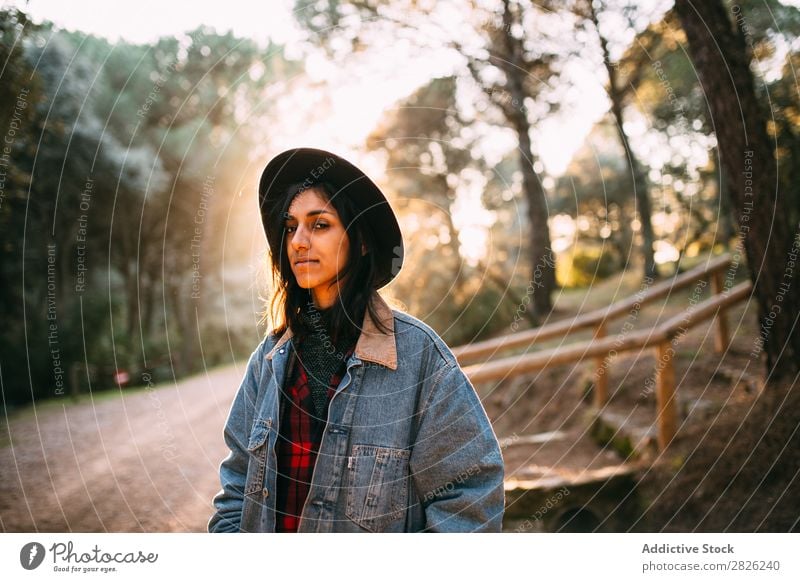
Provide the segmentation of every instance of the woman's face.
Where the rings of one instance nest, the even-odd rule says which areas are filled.
[[[350,245],[349,238],[336,210],[316,189],[309,189],[298,194],[291,203],[285,223],[286,243],[288,258],[293,273],[300,287],[311,291],[315,305],[322,309],[332,306],[338,294],[338,284],[331,285],[335,280],[337,275],[347,264]]]

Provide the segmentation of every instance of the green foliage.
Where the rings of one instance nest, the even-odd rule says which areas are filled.
[[[255,153],[269,138],[270,107],[264,93],[275,83],[300,71],[302,65],[285,60],[280,46],[259,47],[253,42],[203,27],[177,38],[162,38],[150,46],[118,42],[33,24],[17,9],[0,9],[0,140],[14,131],[0,179],[0,318],[0,364],[6,400],[20,401],[54,394],[54,348],[67,370],[88,360],[95,389],[115,366],[180,375],[199,369],[205,363],[222,362],[228,350],[247,352],[253,341],[219,317],[213,321],[198,316],[223,311],[223,259],[250,251],[247,239],[225,240],[225,233],[240,230],[255,209],[238,201],[236,193],[256,191],[242,176],[251,175]],[[497,26],[503,5],[474,5],[466,30],[449,30],[435,7],[445,3],[297,1],[295,16],[316,42],[339,58],[390,45],[393,36],[431,18],[431,35],[416,47],[424,56],[425,42],[460,48],[465,63],[460,75],[432,79],[385,115],[368,139],[367,148],[385,155],[390,173],[387,188],[400,212],[408,245],[407,267],[390,290],[454,345],[506,331],[517,306],[501,288],[525,289],[530,251],[529,213],[515,147],[490,169],[482,156],[488,140],[511,128],[522,108],[510,100],[510,79],[521,80],[528,121],[547,115],[573,90],[557,75],[573,57],[599,62],[585,25],[573,39],[558,39],[541,27],[576,16],[570,11],[586,2],[509,3],[520,30]],[[649,165],[657,239],[675,245],[684,259],[735,238],[714,154],[701,168],[696,150],[713,147],[713,130],[680,25],[670,10],[662,19],[642,27],[615,66],[628,108],[637,108],[670,155],[665,162]],[[580,224],[572,247],[559,255],[558,279],[564,287],[585,287],[625,267],[640,231],[633,227],[632,182],[614,126],[604,121],[596,126],[564,176],[548,192],[547,208],[551,222],[563,215]],[[755,60],[754,69],[777,62],[779,70],[756,82],[763,104],[772,108],[769,131],[777,143],[779,186],[794,225],[800,218],[800,116],[795,75],[800,62],[791,49],[800,34],[800,11],[775,0],[736,1]],[[495,215],[484,265],[467,265],[451,214],[459,189],[477,178],[484,206]],[[201,204],[206,204],[201,236],[202,298],[192,296],[195,228]],[[518,40],[519,63],[509,68],[508,41]],[[623,3],[622,20],[636,12],[634,3]],[[609,41],[616,48],[621,41],[610,29]],[[536,141],[536,124],[523,134]],[[51,332],[51,306],[58,331]]]
[[[607,448],[617,453],[621,458],[632,460],[636,458],[634,445],[630,436],[626,435],[617,427],[612,424],[605,421],[601,414],[597,414],[590,428],[590,435],[595,442],[599,445]]]
[[[387,173],[386,191],[397,200],[402,222],[404,216],[410,218],[404,231],[406,242],[406,265],[427,265],[427,269],[405,268],[392,286],[392,293],[406,303],[409,310],[456,338],[464,337],[461,329],[472,328],[472,323],[464,320],[468,314],[463,312],[468,294],[458,231],[451,218],[452,207],[463,172],[474,165],[470,151],[471,144],[465,133],[465,122],[459,116],[456,105],[457,84],[454,77],[433,79],[387,113],[367,139],[367,148],[385,153]]]
[[[497,288],[490,285],[484,285],[474,290],[474,294],[468,296],[464,302],[456,303],[449,301],[440,303],[434,311],[425,319],[441,336],[448,345],[457,346],[512,332],[511,325],[514,321],[514,307],[508,297],[504,297]],[[477,272],[472,276],[480,276]]]
[[[611,257],[611,253],[604,252],[602,248],[582,245],[577,245],[570,251],[566,251],[559,261],[556,274],[560,285],[565,288],[588,287],[601,280],[608,278],[619,271],[618,263]]]
[[[0,55],[6,63],[0,85],[0,133],[13,132],[0,204],[0,248],[4,285],[0,286],[0,310],[5,324],[0,332],[0,364],[7,403],[56,395],[60,380],[68,394],[77,368],[80,388],[108,386],[114,368],[129,369],[137,379],[143,369],[167,364],[178,376],[203,368],[196,319],[205,309],[213,309],[220,285],[225,232],[223,220],[236,225],[249,209],[229,203],[235,192],[254,185],[242,184],[255,145],[265,140],[257,124],[246,123],[251,105],[261,102],[264,89],[284,72],[297,70],[297,65],[286,64],[278,47],[259,48],[254,42],[200,27],[182,39],[164,38],[150,46],[125,43],[30,24],[22,11],[0,10]],[[199,255],[204,294],[193,295],[192,276]],[[219,342],[205,356],[216,360],[232,348]],[[65,370],[60,379],[56,367]],[[203,331],[219,334],[218,328]]]

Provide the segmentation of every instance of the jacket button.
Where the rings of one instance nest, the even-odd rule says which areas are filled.
[[[285,350],[282,348],[278,351],[282,354],[283,354]]]
[[[264,497],[266,498],[269,497],[269,493],[268,489],[264,488],[262,492]]]

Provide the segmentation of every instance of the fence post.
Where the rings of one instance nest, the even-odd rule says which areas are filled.
[[[675,435],[677,428],[677,410],[675,394],[675,375],[673,362],[674,352],[669,341],[659,343],[656,349],[657,354],[656,371],[656,390],[658,433],[658,444],[660,452],[664,450]]]
[[[727,317],[724,309],[721,308],[715,317],[716,326],[715,341],[715,350],[719,353],[724,353],[727,349],[729,345],[729,339]],[[723,285],[722,272],[718,270],[712,273],[711,280],[713,293],[716,295],[723,293]]]
[[[609,354],[606,354],[602,356],[598,356],[595,360],[596,367],[595,371],[594,394],[594,406],[599,409],[603,407],[606,403],[608,398],[608,370],[605,364]],[[606,335],[606,324],[604,320],[597,328],[594,335],[594,340],[603,339]]]

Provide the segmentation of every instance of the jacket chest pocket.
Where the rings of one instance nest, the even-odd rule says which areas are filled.
[[[248,441],[248,451],[250,456],[244,494],[249,495],[257,494],[267,496],[268,494],[264,486],[267,461],[267,455],[269,454],[273,431],[272,426],[272,419],[255,419]]]
[[[408,493],[408,471],[410,450],[365,445],[354,445],[347,466],[346,516],[364,529],[375,532],[384,531],[392,522],[405,516]]]

